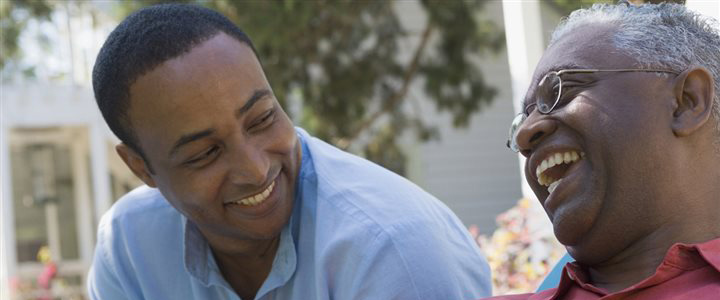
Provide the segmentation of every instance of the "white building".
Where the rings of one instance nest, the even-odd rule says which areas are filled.
[[[87,86],[26,85],[2,86],[2,187],[2,215],[3,267],[11,277],[25,282],[34,280],[44,266],[35,258],[41,246],[47,246],[58,268],[58,276],[70,285],[80,288],[91,262],[94,246],[96,226],[99,216],[111,206],[112,201],[139,183],[113,151],[116,140],[107,128],[98,111],[92,94]],[[68,293],[85,293],[71,288],[62,290]]]

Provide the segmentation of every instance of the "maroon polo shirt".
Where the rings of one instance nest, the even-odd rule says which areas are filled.
[[[613,293],[609,293],[592,285],[586,271],[576,263],[569,263],[565,266],[561,280],[558,287],[536,293],[502,296],[490,298],[515,300],[520,299],[538,300],[563,299],[601,299],[605,300],[628,299],[685,299],[698,300],[711,299],[715,300],[720,299],[720,237],[700,244],[674,244],[668,251],[662,263],[653,275],[646,279],[623,290]]]

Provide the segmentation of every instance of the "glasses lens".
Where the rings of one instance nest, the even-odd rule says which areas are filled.
[[[551,72],[546,75],[540,82],[538,85],[537,96],[537,107],[540,112],[544,114],[550,113],[554,108],[560,98],[562,86],[562,82],[559,76],[555,72]]]
[[[517,152],[520,150],[516,140],[516,135],[517,137],[518,130],[527,117],[527,115],[521,113],[516,116],[513,121],[510,128],[509,133],[509,139],[507,143],[507,145],[512,151]]]

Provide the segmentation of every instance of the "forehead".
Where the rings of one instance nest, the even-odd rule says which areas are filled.
[[[225,87],[221,85],[232,80],[236,83],[256,84],[265,80],[264,74],[257,59],[249,46],[223,33],[221,33],[192,48],[189,52],[166,61],[137,79],[130,87],[131,105],[140,104],[134,102],[153,103],[162,103],[164,99],[185,96],[199,97],[205,93],[216,91]],[[144,96],[152,96],[158,100],[132,101]]]
[[[132,126],[143,147],[148,141],[157,142],[175,138],[188,132],[217,127],[220,121],[226,120],[258,90],[270,88],[259,62],[249,46],[231,37],[221,33],[194,47],[187,53],[167,61],[137,79],[130,87],[130,106],[129,115]]]
[[[613,43],[613,34],[618,30],[617,26],[610,24],[601,24],[590,24],[579,27],[569,32],[560,38],[545,51],[536,68],[526,97],[526,101],[533,93],[537,84],[544,75],[551,71],[556,71],[564,69],[603,69],[626,68],[634,67],[635,62],[631,57],[616,49]]]

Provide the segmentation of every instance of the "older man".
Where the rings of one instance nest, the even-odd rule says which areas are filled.
[[[514,120],[509,146],[526,157],[526,178],[551,219],[557,237],[577,262],[566,265],[559,287],[534,294],[499,297],[506,299],[719,299],[720,295],[720,104],[717,91],[720,80],[720,38],[712,23],[676,4],[631,6],[621,5],[596,5],[589,9],[576,11],[556,29],[549,47],[536,68],[531,86],[526,95],[523,113]]]
[[[122,141],[116,150],[132,171],[147,184],[125,196],[101,219],[93,266],[88,278],[90,296],[94,299],[470,299],[490,294],[488,267],[465,228],[446,206],[408,181],[365,160],[343,152],[294,127],[277,102],[248,37],[226,18],[211,10],[189,5],[160,5],[141,10],[128,17],[113,31],[99,54],[92,77],[97,102],[109,126]]]

